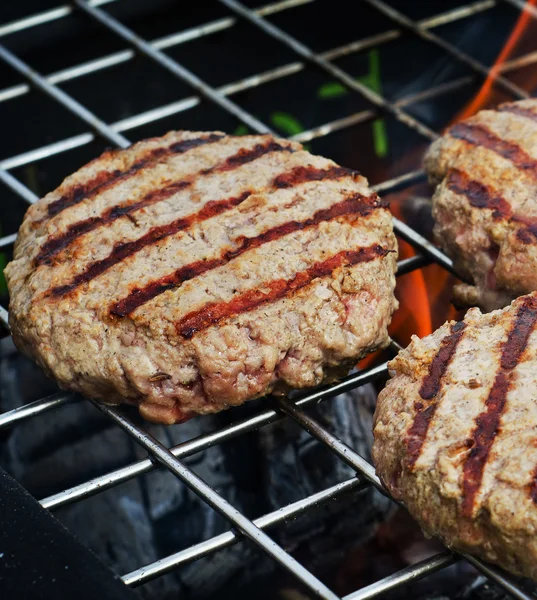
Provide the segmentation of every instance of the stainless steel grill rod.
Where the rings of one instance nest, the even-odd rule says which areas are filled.
[[[511,94],[517,99],[525,99],[530,97],[529,93],[492,70],[440,37],[428,30],[424,28],[381,0],[364,0],[370,5],[398,25],[410,31],[425,41],[442,49],[454,58],[485,78],[491,77],[494,82],[500,87]]]
[[[422,252],[455,276],[460,277],[455,270],[453,265],[453,261],[424,237],[404,223],[395,217],[393,219],[394,228],[395,232],[399,235],[406,241],[416,248],[419,248]]]
[[[65,68],[45,76],[49,82],[55,84],[67,82],[131,61],[136,55],[135,51],[130,48],[95,58],[83,63]],[[149,43],[159,50],[163,50],[228,29],[234,26],[237,20],[234,16],[219,19],[185,30],[167,35],[150,41]],[[276,14],[294,7],[312,2],[315,0],[284,0],[265,5],[255,10],[263,16]],[[20,83],[0,90],[0,102],[20,96],[29,92],[30,88],[26,83]],[[0,25],[0,37],[2,28]],[[73,7],[69,7],[70,12]]]
[[[125,49],[80,64],[65,68],[45,76],[50,83],[56,84],[71,81],[123,63],[133,59],[136,53],[130,49]],[[205,23],[193,28],[170,34],[150,41],[149,43],[159,50],[163,50],[228,29],[234,26],[237,20],[235,17],[228,17]],[[376,47],[399,38],[401,34],[400,30],[389,30],[324,52],[320,55],[328,60],[355,53],[360,52],[372,47]],[[421,20],[417,24],[427,29],[433,28],[467,18],[471,15],[488,10],[495,5],[495,1],[484,0]],[[283,0],[254,9],[255,13],[261,16],[269,16],[295,7],[313,2],[315,0]],[[0,90],[0,102],[11,99],[29,93],[30,87],[25,83],[20,83]],[[273,71],[289,74],[299,72],[305,68],[305,63],[296,62],[279,67]]]
[[[419,562],[371,584],[344,597],[343,600],[369,600],[404,585],[420,579],[447,567],[457,562],[458,558],[449,552],[444,552]]]
[[[45,508],[54,509],[96,494],[156,468],[156,464],[149,459],[144,459],[113,471],[43,499],[41,503]],[[238,436],[282,419],[282,414],[278,411],[268,408],[253,416],[228,426],[212,433],[205,434],[171,448],[170,453],[179,458],[183,458],[234,438]],[[313,404],[387,376],[387,366],[385,362],[374,367],[353,374],[329,388],[324,387],[309,393],[297,401],[297,406],[305,406]],[[4,423],[11,424],[14,416],[12,412],[4,414]],[[3,424],[0,416],[0,430]],[[22,407],[19,411],[27,407]]]
[[[17,179],[13,175],[7,171],[0,169],[0,180],[13,191],[19,196],[23,198],[28,204],[34,204],[39,198],[28,188]]]
[[[11,234],[0,238],[0,248],[3,248],[13,244],[16,240],[17,236],[16,232],[15,234]]]
[[[122,577],[123,581],[130,586],[138,586],[169,572],[181,566],[192,562],[212,553],[235,544],[243,538],[239,532],[228,531],[152,563],[131,572]],[[254,520],[254,524],[261,529],[265,529],[281,523],[298,516],[308,509],[337,499],[350,492],[357,492],[363,490],[366,486],[357,479],[353,478],[274,511]]]
[[[326,586],[279,546],[272,539],[217,493],[204,481],[188,468],[163,445],[152,436],[138,428],[116,409],[93,401],[94,405],[102,412],[113,420],[140,445],[148,451],[151,456],[170,471],[215,510],[228,520],[267,554],[288,570],[304,584],[315,596],[328,600],[338,600],[337,596]]]
[[[73,8],[68,3],[27,17],[22,18],[0,26],[0,37],[8,35],[34,27],[58,20],[69,15],[73,12]],[[102,5],[117,1],[118,0],[89,0],[94,5]]]
[[[207,84],[199,77],[159,50],[102,10],[91,6],[85,0],[74,0],[74,4],[80,9],[134,47],[143,55],[157,63],[178,78],[188,84],[203,96],[227,111],[255,132],[260,133],[271,133],[270,128],[241,108],[235,103]]]
[[[4,46],[0,44],[0,59],[1,59],[25,78],[34,86],[57,102],[88,125],[102,137],[118,147],[125,148],[129,146],[130,142],[122,135],[116,132],[112,129],[103,121],[97,117],[81,104],[67,94],[61,89],[53,85],[33,69],[16,56]]]
[[[278,405],[283,412],[290,417],[314,437],[336,454],[342,460],[364,477],[380,491],[389,497],[376,474],[373,466],[341,440],[320,426],[314,419],[307,415],[290,400],[283,398],[278,400]],[[516,585],[511,576],[497,568],[486,564],[472,556],[470,562],[491,579],[502,586],[508,593],[519,600],[532,600],[532,598]],[[465,554],[460,554],[466,558]]]
[[[9,317],[8,312],[4,307],[0,306],[0,322],[5,329],[9,332],[10,328],[9,327]]]
[[[324,71],[342,83],[348,88],[358,93],[374,105],[387,112],[406,125],[431,141],[439,137],[436,133],[413,117],[361,83],[342,70],[312,51],[306,46],[274,25],[247,8],[235,0],[218,0],[234,12],[255,25],[272,37],[292,49],[295,53]]]
[[[46,411],[63,405],[69,402],[75,401],[78,397],[72,394],[65,392],[59,392],[50,396],[40,399],[4,413],[0,415],[0,431],[18,422],[40,414]],[[4,310],[1,306],[0,310]],[[7,318],[7,310],[6,315]]]

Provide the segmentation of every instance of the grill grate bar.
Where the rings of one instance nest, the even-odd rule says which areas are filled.
[[[312,418],[307,415],[290,400],[282,397],[278,402],[280,409],[311,435],[326,446],[348,465],[370,482],[382,493],[387,495],[372,465],[341,440],[323,428]],[[476,568],[502,586],[507,591],[521,600],[532,600],[531,596],[525,593],[515,582],[513,577],[500,569],[484,563],[480,560],[470,556],[471,562]],[[393,502],[398,502],[392,498]],[[468,556],[460,554],[466,558]]]
[[[212,553],[235,544],[243,538],[239,532],[229,531],[219,535],[147,565],[129,573],[121,578],[129,586],[140,585],[167,573],[174,569],[199,559]],[[259,529],[265,529],[297,517],[310,508],[338,499],[351,492],[357,493],[366,487],[359,479],[353,478],[338,484],[267,514],[252,521]]]
[[[472,556],[465,554],[461,554],[464,558],[483,574],[500,585],[514,598],[521,600],[534,600],[536,596],[527,594],[518,586],[511,576],[498,568],[482,562]]]
[[[305,45],[250,10],[235,0],[218,0],[234,12],[255,25],[269,35],[287,46],[304,59],[313,64],[339,81],[351,90],[358,93],[374,105],[393,115],[398,120],[428,139],[433,140],[437,138],[437,134],[416,119],[394,105],[384,98],[356,80],[344,71],[312,51]]]
[[[443,569],[457,562],[458,558],[449,552],[446,551],[412,565],[398,572],[365,587],[344,597],[343,600],[369,600],[403,585],[422,578],[433,573]]]
[[[490,77],[494,83],[508,92],[518,99],[526,99],[530,97],[526,91],[506,79],[499,73],[490,69],[442,38],[424,28],[381,0],[364,0],[370,5],[390,19],[398,25],[410,31],[424,40],[444,50],[457,60],[471,68],[475,72],[486,78]]]
[[[137,54],[131,49],[126,49],[70,67],[58,71],[46,76],[49,82],[55,84],[67,82],[132,60]],[[234,16],[220,19],[176,33],[151,40],[149,43],[159,50],[163,50],[231,28],[236,22]],[[315,0],[284,0],[255,9],[257,13],[263,16],[276,14],[294,7],[310,3]],[[31,90],[25,82],[0,90],[0,102],[26,94]]]
[[[136,476],[153,470],[157,466],[149,459],[144,459],[95,478],[89,481],[43,499],[41,503],[45,508],[54,509],[90,496],[120,484]],[[282,419],[284,415],[273,409],[265,409],[258,414],[209,434],[205,434],[171,448],[170,452],[177,458],[184,458],[223,442],[230,440],[238,436]],[[352,374],[328,388],[324,387],[307,394],[297,401],[297,406],[307,406],[337,395],[387,376],[387,365],[383,364]],[[6,417],[14,411],[2,415]],[[9,425],[13,420],[8,420]],[[3,426],[0,420],[0,428]]]
[[[297,142],[305,143],[317,138],[325,136],[334,132],[348,128],[364,122],[370,121],[378,117],[375,111],[371,110],[365,110],[353,114],[349,116],[337,119],[317,127],[299,133],[289,138]],[[448,93],[470,84],[474,81],[473,77],[462,77],[447,83],[441,84],[424,91],[408,95],[394,102],[394,106],[401,108]]]
[[[74,11],[70,5],[63,5],[52,9],[27,17],[0,26],[0,37],[4,36],[37,26],[45,24],[62,18],[71,14]],[[91,4],[97,6],[111,3],[118,0],[90,0]]]
[[[91,6],[84,0],[74,0],[75,5],[80,9],[134,47],[143,55],[152,60],[181,80],[187,83],[203,96],[231,114],[254,131],[260,133],[271,133],[270,128],[241,108],[235,103],[206,83],[203,80],[137,35],[118,21],[100,9]]]
[[[399,261],[397,275],[401,276],[428,265],[432,262],[430,260],[428,257],[421,255],[416,255],[403,260]]]
[[[432,259],[443,267],[448,271],[457,277],[460,277],[455,270],[451,259],[449,258],[435,246],[425,238],[407,225],[395,217],[393,220],[395,232],[403,239]]]
[[[505,62],[498,66],[498,70],[502,72],[508,72],[513,71],[520,68],[531,65],[537,62],[537,51],[529,53],[525,55]]]
[[[326,136],[331,133],[345,129],[364,122],[372,120],[376,117],[376,112],[369,110],[362,111],[349,116],[337,119],[317,127],[299,133],[289,138],[290,139],[302,143],[306,143],[314,139]]]
[[[91,143],[96,137],[90,132],[81,134],[10,157],[0,160],[0,169],[11,169],[26,165]],[[113,130],[122,132],[186,111],[200,104],[200,98],[192,96],[167,105],[161,106],[118,121],[109,125]],[[216,89],[225,95],[232,95],[241,91],[254,88],[269,81],[290,75],[296,71],[289,72],[285,66],[277,69],[253,76],[235,83],[228,84]],[[405,96],[395,102],[396,106],[406,107],[411,104],[447,93],[472,82],[469,78],[461,78],[425,91]],[[364,111],[363,120],[360,113],[332,122],[336,125],[326,131],[323,135],[345,128],[340,123],[346,127],[350,127],[357,123],[371,119],[378,116],[371,111]],[[330,124],[325,124],[301,134],[305,136],[311,132],[321,131]],[[312,137],[320,137],[320,134]]]
[[[339,600],[333,592],[278,545],[266,534],[222,497],[205,482],[179,460],[162,444],[152,436],[137,427],[118,411],[114,408],[92,401],[95,407],[113,420],[137,443],[148,451],[152,457],[164,466],[216,511],[229,521],[268,555],[289,571],[307,587],[317,597],[327,600]]]
[[[17,235],[16,233],[10,235],[4,236],[0,238],[0,248],[3,248],[11,245],[16,241]]]
[[[12,189],[16,194],[24,199],[27,203],[32,204],[37,203],[38,198],[34,193],[11,174],[0,167],[0,180],[6,185]]]
[[[105,123],[97,117],[81,104],[63,91],[63,90],[53,85],[2,45],[0,45],[0,58],[7,64],[32,83],[34,86],[57,102],[87,124],[106,140],[122,148],[128,147],[131,143],[120,134],[114,131]]]
[[[0,305],[0,323],[8,332],[9,330],[9,317],[8,312],[5,308]],[[16,409],[14,410],[18,410],[20,409]],[[0,417],[2,416],[4,415],[0,415]]]
[[[136,55],[134,50],[126,49],[114,53],[54,72],[45,77],[52,84],[68,82],[132,60]],[[163,50],[231,28],[238,21],[233,17],[227,17],[207,23],[203,25],[155,39],[148,42],[157,49]],[[362,51],[372,47],[376,47],[401,37],[401,30],[390,30],[379,34],[329,50],[321,55],[324,59],[331,60]],[[433,28],[462,19],[481,11],[487,10],[495,5],[495,1],[487,0],[483,2],[476,2],[460,9],[456,9],[442,13],[432,18],[419,21],[419,25],[427,29]],[[312,0],[285,0],[257,8],[254,12],[260,16],[267,16],[279,13],[294,7],[314,2]],[[0,102],[15,98],[30,92],[30,86],[25,83],[21,83],[0,90]],[[304,63],[297,62],[278,68],[291,70],[297,73],[305,68]]]
[[[0,161],[0,169],[11,169],[44,159],[69,150],[89,144],[96,138],[90,132],[81,134],[4,159]],[[118,121],[109,126],[115,131],[122,132],[171,116],[198,106],[201,101],[198,96],[191,96],[170,104],[158,107]],[[271,81],[289,76],[300,71],[305,67],[304,63],[295,62],[220,87],[216,90],[226,96],[257,87]],[[405,108],[411,104],[440,95],[448,93],[471,83],[472,79],[468,77],[459,79],[419,92],[405,96],[393,103],[395,107]],[[363,120],[359,113],[349,116],[347,122],[343,119],[335,120],[333,128],[327,128],[326,124],[300,134],[306,139],[308,133],[319,132],[308,139],[313,139],[353,125]],[[537,53],[533,52],[518,59],[499,71],[505,72],[537,61]],[[349,44],[319,55],[324,58],[331,56],[343,56],[356,42]],[[2,92],[0,92],[0,103],[2,99]]]
[[[70,393],[59,392],[54,394],[27,404],[15,409],[0,414],[0,430],[4,429],[20,421],[40,414],[52,408],[56,408],[74,400],[78,397]],[[7,323],[7,311],[0,306],[0,310],[5,312],[6,325]],[[0,314],[0,318],[4,321],[4,317]]]

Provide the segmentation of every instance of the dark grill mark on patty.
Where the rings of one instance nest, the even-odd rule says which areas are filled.
[[[465,173],[456,169],[451,169],[448,174],[447,179],[447,187],[452,191],[458,194],[466,196],[470,204],[476,208],[493,210],[492,215],[494,219],[503,219],[511,217],[512,213],[511,205],[503,197],[495,195],[492,189],[478,181],[472,179]]]
[[[69,226],[65,232],[56,237],[50,239],[41,247],[40,251],[34,260],[34,265],[53,264],[52,258],[59,252],[67,247],[77,238],[99,227],[111,223],[116,220],[144,207],[169,198],[183,189],[190,186],[192,182],[187,180],[183,180],[171,184],[158,190],[150,192],[143,197],[140,201],[129,204],[114,206],[108,209],[100,217],[94,217],[81,221]]]
[[[533,502],[537,504],[537,467],[533,472],[532,476],[532,480],[529,487],[529,495]]]
[[[272,141],[267,144],[258,144],[250,149],[241,149],[234,155],[225,160],[223,164],[216,167],[214,170],[220,172],[224,172],[233,170],[247,163],[251,162],[268,153],[282,151],[286,151],[292,153],[295,151],[291,146],[281,144],[274,141]],[[213,169],[207,169],[206,172],[213,172]]]
[[[476,426],[472,436],[474,444],[464,464],[463,470],[462,497],[462,513],[466,516],[472,516],[475,502],[475,497],[480,488],[486,463],[495,438],[501,431],[500,424],[501,418],[506,406],[507,395],[511,387],[513,376],[513,371],[518,364],[526,348],[530,336],[537,322],[537,298],[527,297],[518,309],[507,339],[502,348],[500,364],[495,380],[485,403],[486,410],[481,413],[476,419]]]
[[[498,220],[506,219],[520,224],[521,226],[516,233],[518,239],[524,243],[535,243],[537,236],[537,219],[533,217],[525,217],[521,215],[514,214],[511,206],[509,202],[496,194],[494,190],[478,181],[472,179],[465,173],[456,169],[452,169],[448,172],[447,179],[447,188],[456,193],[465,196],[473,207],[481,209],[491,209],[493,219]]]
[[[205,137],[179,141],[174,143],[167,147],[160,147],[147,150],[125,173],[119,170],[109,171],[103,170],[99,172],[91,179],[81,184],[77,184],[72,187],[61,197],[48,205],[48,216],[53,217],[67,208],[95,195],[132,176],[139,171],[162,157],[174,154],[179,154],[202,145],[220,140],[226,136],[219,134],[212,134]]]
[[[504,140],[496,135],[484,125],[471,124],[462,122],[452,127],[448,132],[454,137],[465,141],[473,145],[482,146],[509,160],[519,169],[528,171],[530,175],[537,177],[537,161],[527,154],[518,144]]]
[[[505,104],[500,106],[496,109],[500,112],[506,112],[521,116],[526,118],[537,122],[537,113],[528,108],[513,104]]]
[[[219,257],[198,261],[180,268],[171,274],[149,284],[142,288],[135,288],[127,297],[116,303],[110,308],[110,313],[119,317],[123,317],[131,313],[142,305],[168,290],[178,287],[186,281],[223,265],[250,250],[294,232],[316,226],[322,222],[349,215],[369,215],[375,208],[387,206],[377,195],[366,197],[356,194],[329,208],[317,211],[312,217],[303,221],[293,221],[274,227],[255,237],[251,238],[240,237],[236,240],[237,246],[232,250],[222,253]]]
[[[274,302],[291,294],[310,284],[314,279],[330,275],[337,267],[348,266],[386,256],[390,251],[378,245],[375,245],[355,251],[343,251],[324,261],[315,264],[306,270],[298,273],[292,280],[281,279],[263,284],[263,291],[257,288],[244,292],[229,302],[221,302],[211,303],[198,310],[190,312],[176,324],[177,333],[188,340],[198,332],[225,319],[250,311],[264,304]]]
[[[327,179],[335,179],[342,178],[346,176],[350,176],[357,175],[358,173],[346,168],[335,166],[325,169],[321,169],[310,166],[299,166],[288,172],[276,177],[274,181],[274,187],[279,188],[289,188],[294,187],[302,183],[314,181],[321,181]]]
[[[442,386],[442,380],[461,340],[466,326],[463,321],[452,325],[450,334],[443,339],[437,353],[430,364],[429,371],[423,381],[419,392],[421,397],[426,403],[420,402],[415,403],[416,414],[413,422],[407,433],[407,460],[409,468],[413,467],[419,457],[426,438],[429,426],[437,407],[436,398]]]
[[[228,171],[255,160],[268,153],[278,151],[294,151],[291,147],[286,146],[273,142],[267,144],[257,144],[254,148],[247,150],[241,149],[239,152],[213,167],[179,181],[174,182],[163,187],[149,192],[139,201],[111,207],[98,217],[93,217],[70,225],[65,232],[55,237],[49,238],[41,248],[34,261],[35,266],[51,263],[51,258],[59,252],[69,246],[76,238],[97,228],[111,223],[117,219],[152,204],[165,200],[181,190],[194,184],[200,174],[205,175],[218,172]]]
[[[154,228],[137,240],[116,244],[110,254],[104,259],[92,263],[68,284],[53,288],[50,292],[51,296],[60,297],[72,291],[81,284],[86,283],[97,277],[110,268],[143,248],[148,246],[190,227],[195,223],[203,221],[219,214],[241,203],[252,194],[249,190],[239,196],[217,201],[208,202],[200,212],[176,220],[168,224]]]

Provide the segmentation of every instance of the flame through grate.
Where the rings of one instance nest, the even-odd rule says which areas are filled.
[[[411,105],[448,94],[477,80],[482,87],[480,94],[466,110],[474,112],[496,91],[513,100],[530,96],[509,74],[537,62],[536,50],[513,59],[510,55],[525,27],[537,23],[537,10],[533,1],[502,0],[520,13],[514,33],[493,67],[487,67],[435,33],[435,28],[472,17],[501,4],[501,0],[480,0],[420,21],[413,21],[381,0],[363,0],[369,7],[390,21],[391,29],[318,54],[266,19],[314,0],[284,0],[253,10],[234,0],[220,0],[228,15],[210,23],[147,42],[100,7],[115,0],[75,0],[72,6],[64,6],[0,26],[0,59],[21,75],[23,82],[0,90],[0,103],[27,95],[32,87],[66,109],[88,129],[81,134],[0,160],[0,181],[25,203],[34,203],[38,197],[10,171],[87,145],[98,138],[115,147],[129,147],[128,131],[192,109],[206,102],[217,106],[251,131],[262,133],[271,132],[272,128],[238,104],[233,96],[297,74],[312,65],[334,81],[326,94],[342,88],[366,103],[369,107],[310,129],[291,132],[289,137],[305,144],[365,122],[379,123],[379,115],[391,116],[403,128],[428,143],[439,135],[415,116]],[[330,387],[310,392],[297,400],[274,399],[253,416],[169,449],[130,421],[121,409],[92,402],[95,406],[148,452],[149,457],[40,500],[43,507],[52,510],[94,495],[163,465],[231,523],[233,529],[122,576],[127,586],[138,586],[170,571],[247,538],[301,581],[317,597],[333,600],[338,596],[269,537],[264,529],[293,518],[319,503],[336,499],[351,490],[373,486],[383,491],[372,466],[352,449],[305,413],[303,408],[386,376],[387,365],[375,363]],[[181,459],[286,417],[294,421],[357,472],[355,477],[252,521],[239,512],[186,466]],[[57,85],[129,62],[136,55],[141,55],[193,90],[192,95],[175,102],[108,124]],[[234,26],[244,20],[293,54],[291,63],[215,88],[162,51]],[[411,94],[391,103],[383,94],[372,70],[367,81],[356,79],[336,64],[337,59],[384,45],[405,34],[415,36],[473,73]],[[1,43],[1,37],[62,19],[74,11],[84,14],[125,45],[121,51],[44,76],[37,73]],[[346,596],[352,600],[374,598],[464,559],[516,598],[530,599],[511,576],[474,558],[445,551]],[[399,262],[399,276],[416,272],[433,263],[448,272],[455,275],[451,260],[403,221],[394,217],[395,233],[414,250]],[[58,393],[0,415],[0,430],[77,400],[71,394]],[[421,170],[409,170],[373,186],[382,196],[405,190],[426,179]],[[382,126],[374,126],[374,141],[378,154],[382,154],[385,142]],[[15,234],[0,238],[0,249],[13,245]],[[8,312],[0,305],[0,322],[8,327]],[[393,341],[391,350],[396,352],[399,346]]]

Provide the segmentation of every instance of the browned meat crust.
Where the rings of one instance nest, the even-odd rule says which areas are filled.
[[[461,323],[447,323],[431,335],[421,340],[417,338],[389,364],[392,378],[379,396],[375,418],[373,458],[380,478],[395,498],[402,500],[427,534],[439,536],[449,547],[474,554],[516,573],[537,579],[537,406],[535,400],[535,375],[537,368],[537,292],[515,300],[509,307],[483,315],[477,308],[471,309]]]
[[[502,307],[519,295],[537,290],[537,157],[537,100],[525,100],[500,106],[495,110],[486,110],[450,128],[445,135],[432,145],[425,158],[425,165],[432,181],[439,184],[433,199],[433,215],[436,221],[435,236],[439,243],[454,260],[458,271],[473,284],[455,286],[455,300],[462,305],[477,305],[486,310]]]
[[[368,189],[366,179],[321,157],[309,155],[299,144],[267,136],[230,137],[218,132],[206,133],[181,131],[137,144],[127,150],[108,152],[66,179],[60,187],[30,208],[19,231],[14,260],[6,270],[11,297],[10,316],[15,344],[35,359],[62,387],[110,402],[137,403],[144,418],[172,424],[194,413],[211,413],[267,393],[318,384],[341,373],[365,354],[388,343],[387,326],[397,305],[393,295],[396,248],[390,215],[382,201]]]

